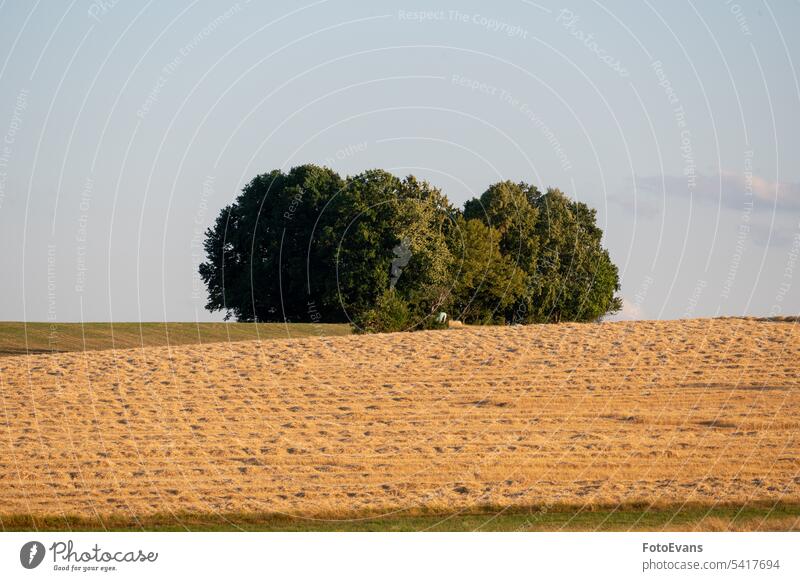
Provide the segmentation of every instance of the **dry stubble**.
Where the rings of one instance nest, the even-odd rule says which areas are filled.
[[[451,510],[486,505],[511,508],[520,506],[708,503],[800,502],[800,328],[796,323],[733,319],[475,328],[421,333],[266,341],[0,358],[0,514],[140,515],[176,512],[254,512],[339,516],[412,508]]]

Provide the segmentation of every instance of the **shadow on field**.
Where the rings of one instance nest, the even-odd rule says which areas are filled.
[[[261,513],[233,513],[199,514],[195,513],[159,514],[136,517],[113,515],[102,519],[71,516],[0,515],[0,524],[3,531],[248,531],[391,532],[418,531],[453,532],[482,531],[530,532],[542,531],[800,531],[800,505],[773,505],[761,504],[750,506],[723,506],[711,507],[698,505],[652,508],[639,505],[600,508],[559,506],[509,510],[485,508],[449,514],[395,513],[389,516],[370,515],[330,518],[321,517],[309,518]]]

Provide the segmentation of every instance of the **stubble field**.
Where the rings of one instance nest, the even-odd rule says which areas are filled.
[[[168,526],[202,528],[203,519],[226,528],[247,527],[248,519],[306,523],[306,529],[360,528],[414,515],[445,523],[454,516],[477,515],[484,524],[520,514],[514,528],[544,517],[550,528],[600,529],[597,520],[575,521],[575,514],[658,513],[677,515],[691,507],[693,519],[627,520],[613,528],[688,528],[727,529],[736,516],[758,508],[757,521],[743,528],[797,528],[800,524],[800,326],[794,321],[714,319],[702,320],[468,328],[440,331],[364,336],[314,337],[0,357],[0,523],[5,528],[40,526],[71,528],[77,523],[99,529],[118,522],[122,528]]]

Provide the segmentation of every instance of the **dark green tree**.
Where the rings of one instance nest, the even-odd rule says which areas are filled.
[[[434,313],[444,308],[448,299],[452,258],[447,242],[447,233],[455,211],[440,191],[410,176],[402,180],[383,170],[370,170],[348,179],[345,191],[330,205],[334,221],[324,230],[323,245],[334,249],[337,288],[335,296],[327,296],[327,302],[338,301],[357,325],[361,316],[377,305],[377,299],[391,288],[395,290],[391,304],[401,299],[407,303],[413,327],[424,326]]]
[[[344,181],[332,170],[312,165],[293,167],[287,175],[278,170],[257,176],[243,190],[233,204],[222,209],[213,227],[207,231],[205,245],[207,259],[200,267],[200,274],[208,289],[209,299],[206,307],[212,311],[221,310],[241,321],[307,321],[309,317],[309,303],[313,303],[323,322],[338,322],[346,320],[343,311],[336,306],[324,304],[324,298],[332,293],[335,285],[332,269],[332,251],[319,243],[319,236],[331,216],[324,208],[342,191]]]
[[[531,185],[506,181],[491,185],[480,197],[467,202],[462,216],[439,190],[411,176],[402,179],[382,170],[370,170],[344,180],[328,168],[304,164],[285,173],[277,170],[255,177],[231,205],[224,207],[204,241],[207,259],[199,268],[208,289],[208,310],[221,310],[240,321],[292,321],[351,322],[368,330],[434,328],[437,312],[446,311],[471,323],[520,323],[594,320],[620,308],[618,271],[601,243],[602,232],[596,225],[596,211],[552,188],[544,194]]]

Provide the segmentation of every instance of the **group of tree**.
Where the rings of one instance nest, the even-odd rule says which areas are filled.
[[[357,331],[396,331],[436,327],[441,312],[469,324],[521,324],[567,321],[592,321],[620,309],[618,270],[602,245],[595,210],[551,187],[544,194],[530,184],[505,181],[491,185],[480,197],[467,201],[462,209],[454,207],[440,190],[410,175],[402,179],[378,168],[345,179],[329,168],[303,164],[286,173],[276,170],[253,178],[233,203],[223,208],[205,237],[206,262],[200,265],[200,274],[208,289],[208,309],[242,321],[277,322],[350,322]]]

